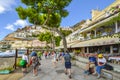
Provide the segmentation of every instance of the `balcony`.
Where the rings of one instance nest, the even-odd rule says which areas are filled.
[[[110,16],[104,17],[102,18],[94,22],[93,22],[86,27],[82,29],[81,29],[80,33],[91,30],[91,29],[97,27],[95,26],[100,27],[99,25],[109,21],[113,18],[118,16],[120,12],[119,10],[118,12],[116,12],[112,14],[108,15]]]
[[[86,45],[86,47],[90,46],[94,46],[107,45],[120,43],[119,32],[118,34],[114,34],[111,36],[103,36],[99,38],[87,40],[86,41],[82,41],[76,44],[71,46],[71,47],[75,48],[73,47],[85,47]]]

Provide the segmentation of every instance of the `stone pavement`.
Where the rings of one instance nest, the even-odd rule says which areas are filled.
[[[82,69],[77,67],[78,66],[72,66],[72,79],[69,79],[67,74],[66,76],[64,73],[64,63],[63,65],[61,61],[58,61],[57,66],[58,67],[54,68],[52,63],[52,59],[42,59],[41,63],[42,65],[41,66],[41,70],[38,71],[38,75],[37,76],[33,76],[32,71],[26,75],[22,78],[20,80],[106,80],[101,78],[99,79],[97,79],[95,76],[91,75],[90,75],[86,78],[84,78],[83,71]]]

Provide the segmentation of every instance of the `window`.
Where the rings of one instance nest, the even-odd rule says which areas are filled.
[[[113,53],[118,53],[118,45],[113,45]]]

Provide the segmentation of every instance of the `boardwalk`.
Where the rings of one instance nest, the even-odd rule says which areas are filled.
[[[57,65],[57,68],[55,68],[52,66],[52,62],[51,59],[42,59],[41,64],[42,62],[41,69],[38,73],[38,74],[39,75],[34,77],[32,74],[32,72],[28,73],[26,76],[19,80],[105,80],[103,79],[98,79],[94,76],[90,75],[86,78],[84,78],[83,74],[83,70],[75,66],[72,66],[72,79],[69,79],[67,75],[64,74],[64,65],[59,61]]]

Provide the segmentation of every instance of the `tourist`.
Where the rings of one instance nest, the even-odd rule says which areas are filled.
[[[48,52],[46,50],[44,53],[44,54],[46,60],[48,56]]]
[[[101,74],[101,70],[105,67],[106,61],[106,60],[103,55],[104,54],[100,54],[98,55],[97,64],[98,64],[96,68],[96,72],[92,74],[96,74],[97,73],[98,74],[97,78],[100,78]]]
[[[33,69],[33,76],[37,76],[38,72],[38,68],[40,65],[40,63],[38,59],[37,53],[34,51],[31,53],[31,59],[30,59],[32,63]]]
[[[97,60],[95,56],[95,54],[90,54],[89,57],[89,64],[90,64],[89,68],[90,74],[94,73],[96,71],[95,67],[97,66]]]
[[[59,60],[63,59],[62,58],[62,52],[59,52],[58,57]]]
[[[57,65],[57,55],[55,51],[53,53],[53,58],[52,63],[53,61],[53,65],[56,69],[57,66],[56,63]]]
[[[50,58],[51,54],[50,50],[48,53],[48,58]]]
[[[86,64],[84,74],[85,74],[84,77],[87,77],[87,75],[92,74],[94,71],[95,73],[95,68],[97,64],[97,61],[95,56],[93,55],[95,54],[90,54],[89,57],[89,62]]]
[[[27,72],[27,70],[28,58],[27,53],[24,53],[22,56],[23,63],[22,70],[24,76]]]
[[[71,75],[71,56],[67,50],[64,56],[65,68],[65,74],[67,75],[68,73],[70,80],[72,78]]]

